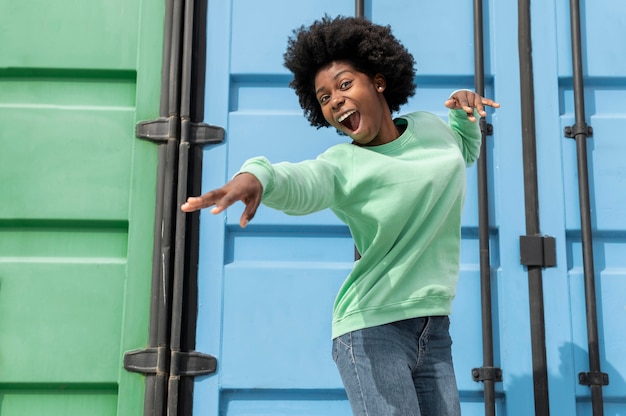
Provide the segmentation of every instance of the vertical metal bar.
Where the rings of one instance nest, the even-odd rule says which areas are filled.
[[[169,353],[163,349],[169,332],[168,278],[168,267],[166,259],[169,248],[169,241],[166,234],[169,229],[170,220],[165,210],[166,200],[171,197],[167,193],[169,178],[171,174],[168,158],[171,148],[167,143],[158,145],[158,160],[155,209],[155,221],[150,313],[150,326],[148,344],[148,348],[157,348],[159,356],[166,360],[166,366]],[[168,116],[170,96],[170,75],[172,52],[172,33],[174,29],[174,0],[166,0],[163,45],[160,105],[159,116],[164,117]],[[147,374],[144,402],[144,415],[160,416],[165,413],[163,398],[166,396],[165,377],[163,373],[157,370],[157,374]]]
[[[163,216],[160,225],[161,242],[158,257],[161,281],[159,282],[157,335],[157,347],[159,357],[155,384],[155,402],[153,415],[160,416],[165,414],[164,402],[167,395],[167,375],[166,370],[169,365],[169,333],[171,298],[171,249],[172,217],[171,212],[172,202],[172,188],[174,180],[172,173],[175,168],[176,145],[170,138],[165,146],[165,160],[163,161],[165,173],[163,192]]]
[[[171,45],[171,55],[169,73],[169,81],[168,116],[179,116],[180,95],[180,74],[181,70],[180,66],[183,23],[183,18],[184,0],[174,0],[173,11],[173,25]]]
[[[356,0],[355,3],[355,17],[364,17],[364,0]]]
[[[184,258],[185,264],[185,275],[180,346],[182,351],[194,351],[196,346],[196,329],[198,302],[199,224],[200,214],[197,212],[186,215],[185,225],[186,229]],[[205,80],[207,59],[206,48],[206,27],[208,0],[195,0],[193,6],[193,31],[191,65],[190,72],[189,113],[181,110],[181,116],[188,116],[191,122],[202,121],[204,116]],[[201,193],[201,185],[203,150],[201,146],[191,144],[189,152],[187,174],[187,195],[197,195]],[[178,416],[191,416],[193,412],[194,377],[183,377],[179,383]],[[181,140],[187,140],[187,133],[181,134]]]
[[[596,298],[593,251],[593,239],[591,225],[587,157],[587,142],[588,130],[585,118],[585,106],[581,48],[580,6],[578,0],[570,0],[570,9],[572,52],[574,101],[575,105],[575,123],[573,131],[577,152],[578,183],[581,226],[581,231],[586,309],[586,320],[588,343],[588,355],[591,374],[601,375]],[[603,401],[602,384],[590,382],[593,416],[603,416]]]
[[[153,257],[151,287],[150,316],[150,321],[148,343],[147,348],[155,348],[158,344],[159,310],[161,305],[159,301],[161,293],[162,270],[160,258],[161,250],[161,226],[163,219],[163,206],[165,179],[165,164],[166,150],[164,145],[158,144],[158,161],[156,191],[155,220],[155,224],[153,248]],[[154,414],[155,403],[158,398],[156,394],[156,376],[149,373],[146,377],[146,384],[144,402],[144,408],[145,414]]]
[[[178,104],[181,127],[178,148],[177,194],[175,207],[181,206],[187,195],[188,160],[190,144],[189,144],[191,128],[190,123],[191,81],[191,72],[193,45],[193,24],[194,0],[185,0],[184,5],[184,11],[182,25],[182,56],[180,76],[180,100]],[[181,351],[181,332],[183,308],[185,272],[186,215],[179,209],[175,208],[174,267],[173,271],[171,324],[170,337],[170,349],[173,354]],[[168,391],[168,416],[178,416],[180,375],[178,363],[172,360],[169,374]]]
[[[159,416],[166,414],[166,405],[169,393],[168,386],[168,375],[170,363],[170,343],[172,284],[173,277],[172,270],[173,251],[171,246],[174,223],[173,212],[175,201],[176,175],[178,160],[178,139],[180,128],[178,113],[180,42],[181,22],[182,11],[181,0],[173,0],[172,6],[171,29],[169,56],[167,106],[168,130],[168,138],[166,144],[164,193],[163,202],[163,219],[161,225],[161,250],[160,255],[162,279],[160,283],[161,289],[159,299],[158,343],[159,363],[156,376],[156,387],[155,391],[157,403],[155,404],[154,415]]]
[[[198,270],[199,248],[199,213],[187,214],[186,228],[185,271],[185,282],[183,304],[181,332],[181,351],[194,351],[196,346],[196,338],[198,302]],[[201,191],[201,183],[203,148],[192,144],[188,160],[189,165],[188,174],[188,195],[199,195]],[[179,416],[191,416],[193,412],[193,397],[195,386],[193,377],[183,377],[180,382],[179,393],[178,412]],[[197,8],[202,1],[196,3],[196,14],[198,13]]]
[[[159,114],[162,118],[168,116],[169,100],[169,85],[170,81],[169,77],[169,73],[171,57],[171,41],[173,26],[173,0],[166,0],[165,12],[164,33],[162,68],[161,77],[160,109]]]
[[[494,367],[492,307],[491,273],[489,235],[489,207],[486,144],[486,138],[488,127],[485,119],[481,117],[481,144],[480,154],[477,164],[479,236],[481,297],[482,329],[483,366],[490,369]],[[475,79],[475,92],[484,97],[484,48],[483,25],[483,7],[482,0],[474,0],[474,57]],[[495,380],[491,378],[483,379],[485,416],[495,416]]]
[[[520,74],[522,139],[523,151],[525,210],[527,236],[540,236],[538,192],[536,162],[536,149],[534,99],[530,5],[530,0],[518,0],[518,39]],[[549,402],[546,353],[545,342],[545,330],[542,273],[541,267],[528,265],[531,336],[535,414],[540,416],[549,415]]]

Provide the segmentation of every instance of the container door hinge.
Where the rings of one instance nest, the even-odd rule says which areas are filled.
[[[167,142],[169,138],[176,137],[180,134],[178,132],[179,127],[178,119],[173,120],[162,117],[157,119],[138,122],[135,128],[135,133],[137,138],[159,143]],[[191,144],[213,144],[223,142],[225,135],[223,127],[215,126],[200,122],[189,122],[189,132],[188,139]]]
[[[126,352],[124,356],[124,367],[127,371],[145,374],[170,374],[170,376],[196,376],[212,374],[216,371],[217,363],[216,358],[210,355],[194,351],[187,352],[177,351],[171,351],[168,357],[168,349],[163,347],[151,348]]]
[[[608,374],[600,371],[593,372],[582,372],[578,374],[579,384],[589,386],[595,385],[600,386],[604,386],[609,384],[609,378]]]
[[[520,236],[520,263],[527,266],[556,267],[556,247],[555,238],[550,236],[543,236],[539,235],[535,236],[530,236]]]
[[[496,382],[502,382],[502,369],[495,367],[481,367],[472,369],[472,377],[475,382],[485,381],[488,380]]]

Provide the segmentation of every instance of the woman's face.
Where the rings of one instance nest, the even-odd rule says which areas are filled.
[[[315,91],[317,99],[327,122],[353,139],[358,144],[365,146],[374,146],[384,144],[395,140],[399,135],[391,117],[390,111],[383,93],[386,87],[385,78],[379,74],[372,77],[358,71],[350,64],[339,61],[335,61],[319,70],[315,78]]]

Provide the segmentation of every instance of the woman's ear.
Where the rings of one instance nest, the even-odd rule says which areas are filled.
[[[373,82],[378,93],[379,92],[383,93],[386,87],[386,82],[385,78],[381,73],[374,75]]]

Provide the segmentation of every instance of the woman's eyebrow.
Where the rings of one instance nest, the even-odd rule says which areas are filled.
[[[346,69],[339,71],[338,73],[333,76],[333,80],[335,80],[340,77],[343,73],[347,72],[351,72],[350,70]],[[317,94],[324,89],[323,85],[322,87],[318,88],[315,92]]]

